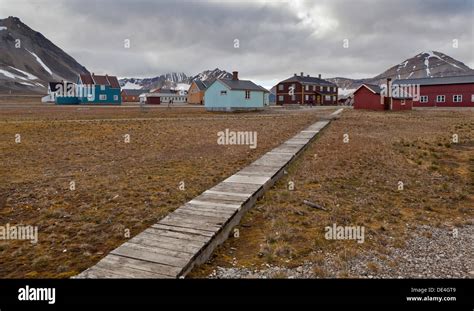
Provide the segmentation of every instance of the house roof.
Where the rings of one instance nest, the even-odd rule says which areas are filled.
[[[330,86],[337,87],[337,85],[336,84],[326,80],[315,77],[307,76],[295,75],[283,81],[280,82],[299,82],[303,84],[311,84],[323,86]]]
[[[359,91],[362,87],[364,87],[368,89],[372,92],[377,95],[380,95],[382,90],[382,89],[380,86],[372,84],[363,84],[356,89],[357,90],[352,93],[354,94]],[[401,94],[398,96],[392,96],[392,98],[397,99],[409,99],[414,98],[409,94]],[[392,91],[394,87],[395,88],[396,87],[392,85]],[[403,93],[403,90],[399,90],[402,92]]]
[[[82,84],[91,85],[104,85],[109,86],[112,88],[120,88],[120,85],[116,76],[102,75],[97,75],[88,73],[86,74],[80,74],[80,80]]]
[[[206,89],[207,87],[206,82],[202,81],[198,79],[197,79],[193,81],[196,85],[199,90],[201,91]]]
[[[393,84],[408,84],[429,85],[434,85],[455,84],[459,84],[474,83],[474,75],[465,75],[463,76],[438,77],[430,78],[407,79],[394,80]]]
[[[145,93],[147,93],[151,90],[145,89],[122,89],[122,91],[125,95],[132,96],[140,96],[138,95]]]
[[[239,90],[258,91],[267,92],[269,91],[249,80],[243,80],[221,79],[217,79],[217,81],[219,81],[228,87],[229,89],[234,90]]]

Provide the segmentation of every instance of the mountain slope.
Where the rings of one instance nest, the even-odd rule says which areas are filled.
[[[196,79],[205,80],[219,78],[231,78],[233,74],[231,74],[226,71],[217,68],[213,70],[206,70],[196,75],[192,76],[188,76],[183,73],[169,73],[165,74],[152,78],[123,78],[119,80],[120,84],[123,88],[138,89],[136,88],[151,89],[163,87],[179,89],[183,89],[187,90],[192,82]]]
[[[78,74],[88,72],[86,68],[81,65],[70,56],[46,38],[40,33],[33,30],[23,23],[16,17],[9,17],[5,19],[0,19],[0,92],[24,92],[45,93],[47,88],[47,82],[64,80],[75,81]]]
[[[340,89],[340,94],[345,95],[358,88],[361,84],[366,83],[377,84],[379,85],[385,83],[387,78],[396,79],[421,78],[452,76],[467,75],[474,74],[474,70],[470,68],[463,63],[443,53],[435,51],[424,51],[388,69],[375,77],[364,79],[353,79],[340,77],[327,79],[337,84]]]

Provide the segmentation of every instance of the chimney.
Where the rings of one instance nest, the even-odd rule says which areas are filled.
[[[387,97],[391,97],[392,95],[391,82],[391,78],[387,78]]]
[[[301,71],[301,77],[305,76],[304,75],[303,71],[302,73]]]
[[[298,74],[294,73],[294,77],[298,76],[296,75]]]
[[[232,75],[233,74],[232,80],[238,80],[238,71],[233,71]]]
[[[321,79],[321,74],[318,74],[318,78]]]

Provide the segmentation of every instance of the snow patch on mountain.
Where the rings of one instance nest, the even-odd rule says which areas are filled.
[[[122,87],[124,89],[142,89],[142,86],[138,84],[130,82],[131,81],[127,81]]]
[[[50,75],[54,75],[53,74],[49,67],[47,66],[46,65],[36,54],[26,49],[30,54],[32,54],[33,58],[34,56],[36,60]]]
[[[16,71],[21,73],[27,77],[27,79],[32,80],[36,80],[39,78],[34,75],[27,72],[11,66],[8,66],[11,68]]]
[[[0,31],[7,30],[7,27],[3,26],[0,26]]]

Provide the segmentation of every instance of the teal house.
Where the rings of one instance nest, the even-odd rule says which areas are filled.
[[[242,111],[261,110],[269,104],[269,92],[264,88],[256,84],[249,80],[242,80],[238,79],[238,72],[234,71],[232,79],[216,79],[206,90],[204,96],[204,102],[206,110],[211,111]]]
[[[117,77],[113,76],[105,75],[104,76],[86,73],[88,74],[80,74],[72,92],[69,86],[67,91],[57,92],[55,99],[56,104],[70,105],[85,104],[106,104],[121,105],[121,89]]]

